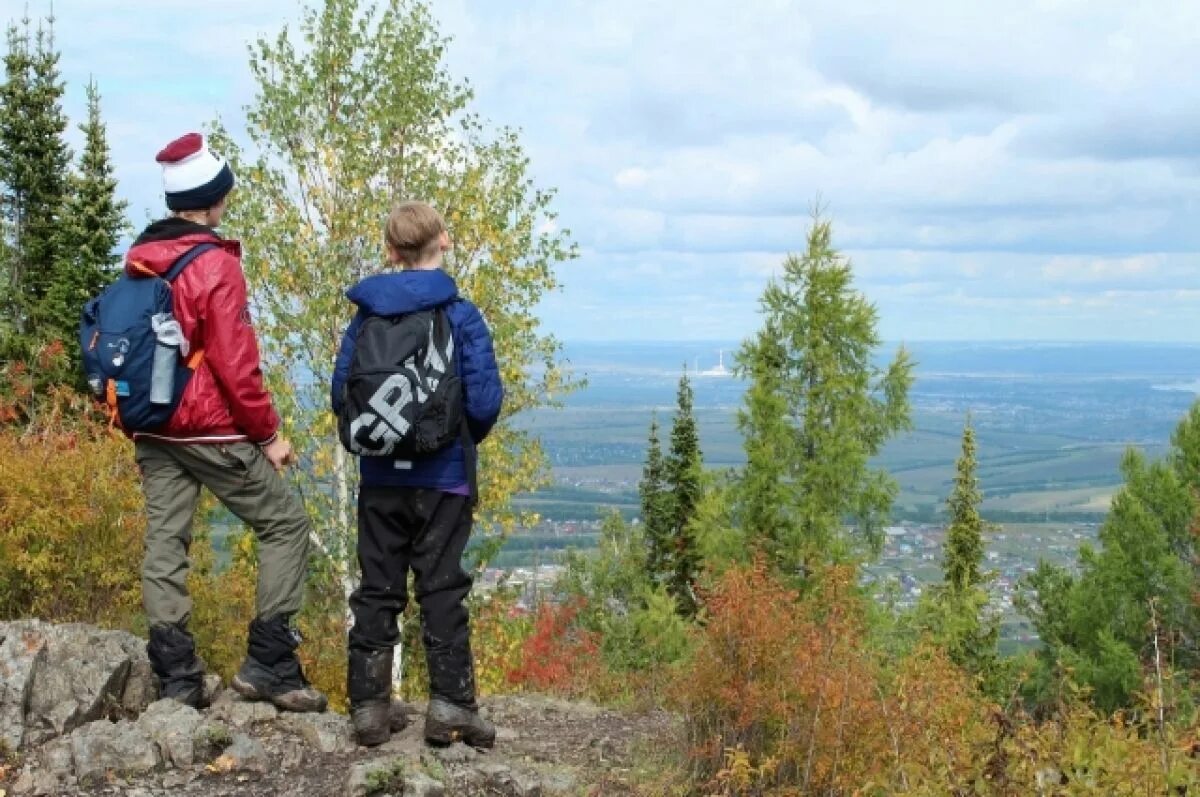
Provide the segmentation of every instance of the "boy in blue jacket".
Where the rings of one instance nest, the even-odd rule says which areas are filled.
[[[496,735],[493,725],[478,714],[467,610],[464,602],[473,582],[460,563],[473,523],[476,445],[484,439],[500,415],[503,392],[491,336],[478,308],[458,295],[455,281],[441,268],[442,256],[451,244],[443,219],[431,206],[420,202],[405,202],[390,213],[385,230],[387,259],[403,270],[367,277],[346,293],[360,309],[344,334],[332,381],[332,402],[335,413],[340,411],[360,325],[370,316],[390,317],[443,307],[453,334],[455,366],[462,382],[466,432],[461,439],[427,457],[410,461],[377,456],[360,458],[357,553],[362,581],[349,600],[355,623],[349,633],[348,693],[357,742],[373,747],[389,740],[393,650],[399,639],[397,617],[407,605],[407,574],[410,566],[414,573],[430,681],[430,698],[424,733],[430,744],[448,744],[457,739],[477,747],[492,747]]]

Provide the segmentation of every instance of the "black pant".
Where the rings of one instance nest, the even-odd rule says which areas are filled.
[[[400,640],[397,618],[407,604],[407,573],[413,569],[429,673],[431,695],[465,706],[475,705],[474,675],[470,644],[468,611],[464,603],[473,581],[461,566],[461,558],[470,535],[473,519],[473,501],[468,497],[431,489],[362,486],[359,493],[357,553],[363,580],[349,600],[355,622],[349,634],[350,656],[393,648]]]

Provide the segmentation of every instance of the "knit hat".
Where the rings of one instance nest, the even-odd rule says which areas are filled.
[[[202,210],[215,206],[234,187],[234,175],[225,160],[209,150],[202,135],[195,133],[189,133],[171,142],[157,154],[156,159],[163,167],[163,180],[167,206],[171,211]]]

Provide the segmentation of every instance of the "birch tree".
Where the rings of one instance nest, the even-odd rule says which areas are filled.
[[[457,281],[461,292],[479,306],[492,331],[506,393],[503,417],[480,450],[480,494],[476,527],[485,537],[479,564],[521,520],[509,501],[514,494],[533,489],[544,479],[545,459],[536,439],[510,425],[513,415],[553,402],[570,384],[559,362],[559,343],[539,329],[534,305],[558,285],[554,266],[576,256],[567,231],[556,228],[551,191],[536,187],[528,173],[528,161],[515,130],[489,127],[471,108],[472,89],[450,75],[442,62],[447,41],[438,31],[428,6],[418,0],[387,0],[381,4],[349,0],[329,0],[304,7],[299,24],[250,45],[250,68],[258,91],[246,117],[249,147],[241,151],[221,123],[214,125],[214,138],[235,169],[239,185],[225,227],[245,242],[244,264],[268,367],[267,376],[288,432],[305,456],[296,477],[317,528],[318,545],[346,594],[355,586],[352,559],[355,464],[338,443],[327,393],[340,335],[354,312],[343,292],[362,277],[384,270],[382,223],[397,200],[424,199],[442,212],[455,244],[443,266]]]

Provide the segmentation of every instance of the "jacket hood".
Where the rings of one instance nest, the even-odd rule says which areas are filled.
[[[131,276],[145,276],[144,272],[133,264],[148,269],[158,275],[164,274],[177,259],[194,246],[203,243],[214,243],[236,256],[240,256],[240,246],[238,242],[223,239],[209,227],[177,217],[170,217],[150,224],[137,238],[125,257],[125,270]]]
[[[440,269],[432,270],[408,270],[374,275],[366,278],[347,291],[346,297],[370,315],[390,316],[434,308],[448,303],[457,298],[457,288],[453,278]]]

